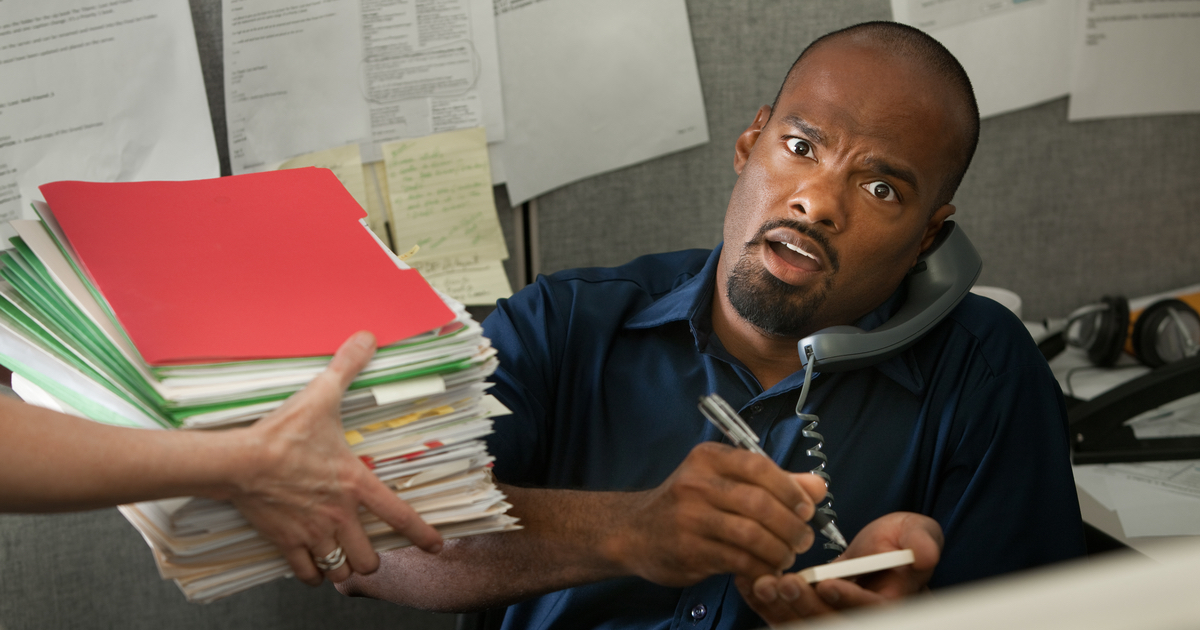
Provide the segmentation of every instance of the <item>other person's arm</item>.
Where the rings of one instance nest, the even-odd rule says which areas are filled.
[[[358,506],[365,506],[426,551],[439,550],[440,536],[368,470],[345,444],[338,407],[348,385],[374,354],[375,341],[371,333],[359,332],[340,347],[326,370],[279,408],[249,427],[214,431],[160,431],[106,426],[0,396],[0,512],[51,512],[81,510],[176,496],[201,496],[231,501],[257,530],[279,547],[299,580],[318,585],[324,577],[312,561],[340,546],[345,550],[348,564],[326,574],[332,580],[343,580],[353,572],[370,574],[380,562],[357,518]]]

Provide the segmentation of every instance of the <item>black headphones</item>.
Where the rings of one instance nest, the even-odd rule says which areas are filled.
[[[1108,367],[1114,364],[1123,350],[1129,352],[1145,365],[1152,368],[1197,355],[1200,351],[1200,314],[1185,302],[1173,298],[1157,301],[1139,313],[1134,313],[1132,331],[1130,330],[1131,316],[1128,300],[1121,296],[1104,296],[1099,302],[1082,307],[1071,313],[1064,322],[1046,322],[1047,329],[1058,328],[1057,332],[1038,345],[1049,360],[1069,345],[1083,349],[1092,363],[1100,367]]]

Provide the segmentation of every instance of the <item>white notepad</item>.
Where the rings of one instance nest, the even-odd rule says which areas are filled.
[[[869,573],[911,564],[915,561],[912,550],[905,549],[897,551],[887,552],[810,567],[800,571],[798,575],[810,584],[829,579],[848,577]]]

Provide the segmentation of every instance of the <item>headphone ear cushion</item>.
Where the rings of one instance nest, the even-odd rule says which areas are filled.
[[[1101,315],[1095,340],[1093,344],[1087,348],[1087,354],[1090,361],[1094,364],[1101,367],[1108,367],[1114,364],[1122,352],[1128,333],[1130,316],[1128,302],[1126,298],[1119,296],[1105,296],[1100,300],[1109,308]]]
[[[1152,368],[1164,365],[1169,360],[1160,355],[1158,347],[1159,336],[1158,332],[1163,321],[1170,316],[1170,310],[1173,309],[1185,317],[1196,320],[1200,318],[1192,307],[1178,299],[1166,299],[1155,303],[1145,309],[1134,323],[1131,339],[1135,356],[1144,364]]]

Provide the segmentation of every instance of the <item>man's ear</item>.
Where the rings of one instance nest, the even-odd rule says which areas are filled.
[[[924,252],[930,247],[945,221],[956,212],[955,206],[951,204],[945,204],[936,210],[932,215],[926,225],[920,248],[920,252]]]
[[[735,143],[735,159],[734,168],[736,173],[740,175],[749,157],[751,151],[756,143],[763,128],[769,119],[772,111],[770,106],[764,105],[759,109],[755,118],[751,125],[740,135]]]

